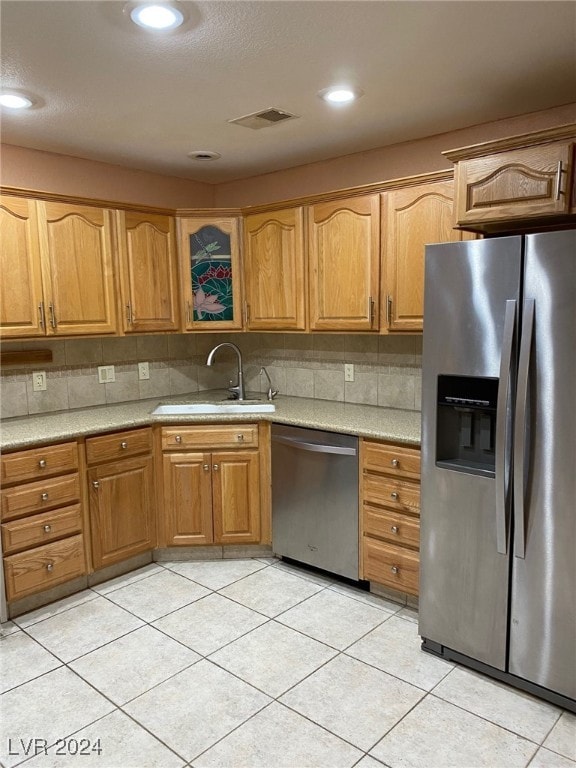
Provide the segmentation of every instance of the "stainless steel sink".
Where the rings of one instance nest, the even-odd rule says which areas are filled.
[[[154,409],[152,415],[180,415],[203,414],[258,413],[270,413],[275,411],[275,404],[269,402],[257,401],[227,401],[219,403],[206,402],[179,404],[161,404]]]

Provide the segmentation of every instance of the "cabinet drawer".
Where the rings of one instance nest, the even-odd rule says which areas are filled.
[[[78,457],[76,441],[63,444],[47,446],[10,454],[3,455],[0,460],[2,485],[6,485],[18,482],[43,478],[78,470]]]
[[[79,475],[77,474],[16,486],[1,491],[1,512],[3,521],[29,514],[69,504],[76,501],[80,498],[80,490]]]
[[[383,543],[374,539],[365,537],[363,541],[364,579],[386,585],[403,592],[414,595],[418,595],[419,569],[419,558],[418,553],[404,548]]]
[[[2,540],[3,550],[5,555],[21,550],[50,542],[80,532],[82,528],[81,505],[77,504],[71,506],[32,516],[2,524]]]
[[[86,439],[86,449],[87,461],[89,465],[112,460],[121,459],[134,455],[152,452],[152,429],[147,428],[120,432],[112,434],[90,438]]]
[[[364,446],[363,469],[385,474],[420,480],[420,450],[406,447],[400,447],[364,440]]]
[[[12,601],[33,593],[45,590],[81,575],[85,573],[84,546],[82,535],[77,535],[21,553],[8,556],[4,558],[7,598]]]
[[[258,428],[257,424],[224,424],[190,428],[166,427],[162,429],[162,450],[203,449],[209,449],[249,447],[258,447]]]
[[[372,504],[381,505],[399,511],[407,511],[419,515],[420,503],[420,484],[366,472],[363,476],[363,501]]]
[[[416,548],[419,548],[419,519],[390,511],[369,506],[365,506],[363,512],[363,528],[365,536],[373,536],[385,539],[395,544]]]

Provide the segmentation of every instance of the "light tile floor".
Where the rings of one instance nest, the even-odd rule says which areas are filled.
[[[525,768],[576,768],[576,717],[528,695],[421,652],[415,612],[349,586],[272,559],[243,560],[153,564],[6,623],[1,641],[0,762],[4,768],[21,765],[31,768],[90,765],[99,768],[209,768],[383,768]]]

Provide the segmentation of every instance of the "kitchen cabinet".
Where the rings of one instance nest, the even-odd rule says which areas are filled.
[[[206,330],[213,331],[241,329],[242,325],[240,252],[239,239],[239,221],[235,218],[180,218],[178,222],[179,234],[181,279],[184,325],[185,330]]]
[[[113,239],[113,220],[112,211],[96,207],[56,202],[37,201],[38,223],[47,333],[51,335],[72,335],[83,334],[98,335],[115,333],[117,329],[116,318],[112,247]]]
[[[314,331],[370,331],[377,330],[379,311],[380,202],[378,193],[321,203],[309,207],[308,218],[310,329]]]
[[[453,229],[453,182],[449,180],[418,184],[393,190],[382,195],[382,297],[380,327],[382,333],[407,332],[422,332],[423,323],[425,245],[431,243],[455,241],[463,239],[463,233]]]
[[[83,524],[77,443],[72,442],[35,448],[3,455],[0,459],[2,487],[0,492],[1,506],[1,531],[7,600],[11,602],[60,584],[86,573],[83,532]]]
[[[0,330],[3,338],[44,336],[46,332],[39,247],[36,204],[33,200],[3,194],[0,198],[0,229],[1,235],[0,258],[0,273],[2,277],[0,284]]]
[[[576,124],[537,133],[500,140],[449,151],[444,154],[455,163],[456,201],[456,222],[458,226],[480,232],[514,230],[514,224],[524,222],[524,228],[533,222],[557,224],[565,220],[567,215],[576,213],[576,201],[574,193],[574,148],[576,140]]]
[[[86,452],[93,567],[98,569],[126,559],[156,547],[155,522],[154,470],[152,452],[152,431],[149,427],[88,438],[86,442]]]
[[[231,425],[224,424],[192,427],[162,427],[163,470],[165,507],[164,535],[166,546],[185,546],[213,544],[248,544],[259,543],[261,539],[261,505],[259,431],[256,424]]]
[[[418,595],[419,561],[420,454],[419,449],[393,445],[379,441],[363,439],[360,446],[360,459],[362,471],[360,483],[361,521],[361,577],[409,595]]]
[[[296,207],[275,211],[247,215],[244,219],[244,260],[246,315],[246,325],[249,330],[280,330],[297,331],[306,329],[306,290],[303,207]]]
[[[119,249],[121,294],[125,333],[177,331],[179,327],[177,264],[174,218],[170,216],[127,211],[116,211]]]

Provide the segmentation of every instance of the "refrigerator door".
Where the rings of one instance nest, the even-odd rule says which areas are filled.
[[[524,301],[528,312],[532,303],[534,312],[532,342],[527,335],[522,341],[515,434],[515,538],[511,592],[510,673],[576,700],[576,311],[576,230],[531,235],[526,238]]]
[[[502,352],[506,346],[505,321],[508,317],[509,331],[515,330],[514,312],[520,297],[522,242],[520,236],[489,240],[429,246],[426,251],[422,416],[421,560],[419,626],[422,637],[500,669],[506,666],[509,556],[498,551],[498,547],[506,551],[508,540],[499,541],[496,511],[498,496],[500,509],[509,513],[509,472],[502,466],[496,466],[496,473],[470,471],[438,461],[437,448],[445,437],[443,424],[438,435],[438,376],[500,378],[502,368],[505,381],[498,381],[498,395],[503,404],[496,416],[496,430],[502,443],[496,451],[498,463],[508,458],[511,439],[511,400],[504,397],[507,386],[513,387],[514,350],[508,337],[509,360]],[[466,418],[466,408],[454,407],[456,419],[460,410]]]

